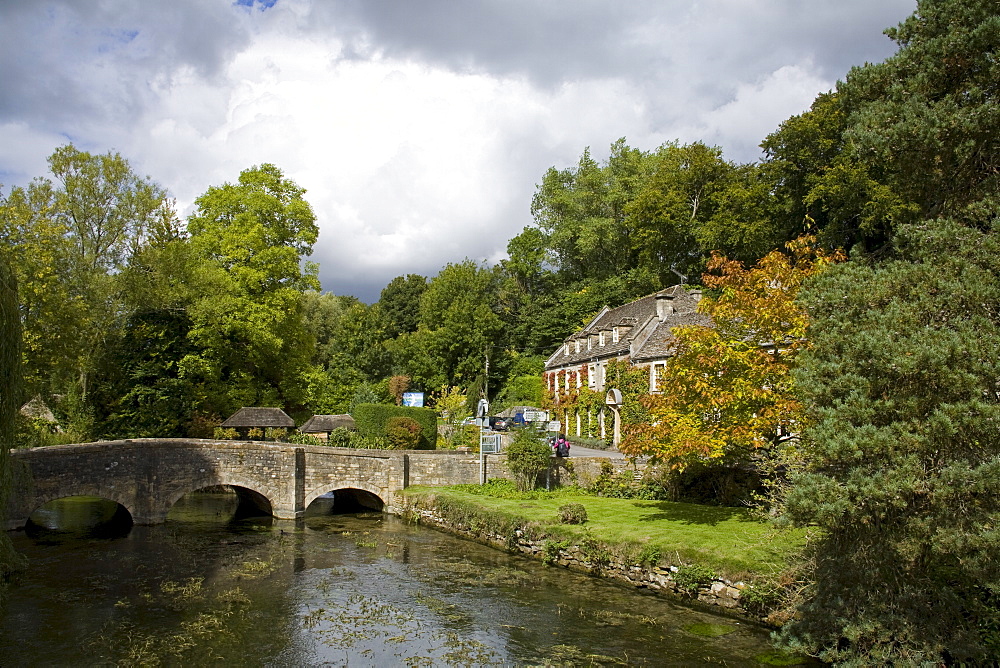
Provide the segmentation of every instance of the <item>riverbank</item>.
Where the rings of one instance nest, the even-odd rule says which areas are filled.
[[[438,488],[412,487],[404,491],[404,517],[490,545],[536,558],[546,563],[617,580],[639,588],[676,595],[772,624],[781,621],[771,614],[779,599],[781,574],[805,537],[801,532],[778,532],[751,517],[745,509],[671,502],[596,497],[574,489],[512,495],[504,489],[493,495],[478,486],[459,486]],[[588,520],[577,525],[560,521],[560,507],[582,505]]]

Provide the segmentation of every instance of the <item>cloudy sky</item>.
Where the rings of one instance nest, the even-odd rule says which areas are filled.
[[[573,166],[586,146],[603,160],[612,141],[625,136],[630,146],[651,150],[666,141],[703,141],[721,146],[729,159],[744,162],[759,158],[758,143],[784,119],[806,109],[817,94],[830,89],[854,65],[883,60],[895,47],[881,32],[915,10],[916,0],[233,0],[101,1],[0,0],[0,182],[9,188],[46,173],[45,159],[55,147],[70,142],[92,152],[118,151],[171,192],[186,217],[195,198],[210,186],[235,181],[243,168],[270,161],[307,190],[322,230],[312,258],[320,263],[324,290],[372,301],[392,277],[407,273],[435,274],[444,264],[466,258],[492,262],[503,257],[506,241],[531,222],[530,200],[546,168]]]

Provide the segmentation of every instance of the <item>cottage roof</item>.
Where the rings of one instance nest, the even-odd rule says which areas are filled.
[[[688,291],[680,286],[674,286],[613,309],[606,307],[585,327],[569,336],[546,363],[546,368],[556,368],[629,355],[633,361],[661,359],[672,354],[674,340],[670,330],[674,327],[689,325],[711,325],[711,319],[696,312],[701,293]],[[598,336],[598,342],[603,331],[604,345],[594,344],[591,337]],[[614,341],[613,333],[616,327],[619,331],[618,342]],[[576,351],[577,341],[581,350]]]
[[[227,428],[237,428],[248,427],[267,428],[271,427],[280,428],[291,428],[295,427],[294,420],[280,409],[271,407],[243,407],[227,419],[221,426]]]
[[[336,429],[342,427],[353,430],[357,428],[354,418],[348,414],[338,414],[336,415],[314,415],[299,428],[299,431],[303,433],[316,433],[331,432]]]

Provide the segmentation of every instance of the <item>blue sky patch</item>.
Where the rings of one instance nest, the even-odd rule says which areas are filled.
[[[234,5],[251,8],[255,5],[259,5],[262,10],[270,9],[278,0],[235,0]]]

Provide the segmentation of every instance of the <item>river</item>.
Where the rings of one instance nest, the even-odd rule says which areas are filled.
[[[676,666],[704,665],[757,666],[771,655],[766,631],[751,624],[714,615],[592,577],[547,566],[378,513],[330,514],[331,502],[316,501],[304,521],[282,521],[264,517],[238,518],[236,495],[219,491],[190,494],[178,503],[163,526],[131,526],[111,503],[83,497],[59,500],[35,512],[28,530],[12,534],[17,549],[28,559],[30,566],[9,588],[0,607],[0,666],[152,665],[337,666],[623,665]]]

